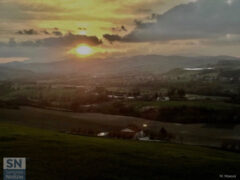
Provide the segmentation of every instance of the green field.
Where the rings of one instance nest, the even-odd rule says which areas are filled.
[[[81,128],[99,131],[106,131],[117,130],[125,128],[130,124],[134,124],[141,127],[143,123],[147,123],[150,121],[143,119],[132,117],[121,116],[96,113],[80,113],[60,111],[43,109],[44,108],[22,107],[18,109],[8,109],[0,108],[0,122],[4,122],[22,125],[27,126],[40,128],[53,130],[64,131],[70,131],[76,128]]]
[[[0,123],[0,153],[1,157],[27,157],[27,179],[41,180],[68,179],[136,179],[214,179],[218,179],[219,174],[240,174],[240,154],[193,146],[161,143],[128,141],[111,139],[106,139],[87,137],[76,136],[59,133],[52,131],[43,130],[8,124]]]
[[[63,132],[67,132],[68,133],[75,129],[82,129],[94,131],[95,135],[100,132],[107,131],[117,131],[127,127],[132,124],[133,124],[141,128],[143,123],[148,124],[149,130],[153,132],[159,132],[162,127],[163,127],[169,132],[175,135],[176,139],[172,141],[179,143],[201,145],[208,146],[221,147],[222,140],[227,138],[230,139],[239,139],[240,135],[240,125],[232,124],[221,124],[217,123],[213,124],[188,124],[172,123],[156,121],[151,121],[144,119],[133,117],[113,115],[102,114],[98,113],[80,113],[51,110],[29,107],[22,107],[19,109],[6,109],[0,108],[0,123],[16,124],[29,127],[45,129]]]
[[[208,109],[217,110],[228,110],[239,109],[240,107],[240,105],[239,104],[235,104],[218,101],[211,101],[203,100],[201,101],[174,101],[160,102],[152,101],[154,102],[148,101],[139,101],[131,102],[131,104],[135,106],[138,110],[139,109],[146,106],[152,106],[162,108],[175,108],[184,106],[187,107],[195,107]]]

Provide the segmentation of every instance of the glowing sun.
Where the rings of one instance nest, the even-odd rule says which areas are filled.
[[[76,53],[82,56],[87,56],[92,54],[92,48],[86,45],[81,45],[76,48]]]

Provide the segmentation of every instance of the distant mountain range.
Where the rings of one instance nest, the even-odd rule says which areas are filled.
[[[0,81],[15,79],[21,79],[29,77],[35,76],[35,73],[32,72],[28,70],[14,69],[16,68],[1,67],[0,65]]]
[[[172,80],[184,81],[203,80],[209,80],[213,81],[215,80],[240,82],[240,61],[238,60],[232,60],[228,61],[224,60],[219,61],[219,62],[208,67],[206,66],[195,68],[176,68],[171,70],[166,73],[161,74],[165,79]]]
[[[206,67],[216,65],[220,62],[226,62],[221,66],[228,66],[230,62],[240,62],[240,58],[233,57],[227,56],[214,56],[216,57],[208,56],[193,57],[173,56],[149,55],[144,56],[136,56],[124,58],[120,58],[99,60],[69,60],[47,63],[37,63],[15,62],[0,64],[0,80],[15,79],[44,76],[48,77],[52,75],[57,76],[65,75],[72,76],[82,76],[80,75],[89,76],[105,76],[118,75],[123,76],[127,74],[133,74],[137,75],[143,73],[154,74],[156,75],[165,73],[173,69],[180,68],[187,68]]]

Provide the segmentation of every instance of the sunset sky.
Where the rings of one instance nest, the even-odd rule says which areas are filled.
[[[203,55],[228,55],[240,57],[240,0],[0,0],[0,63],[14,61],[30,60],[33,62],[45,62],[63,60],[70,58],[80,59],[89,58],[106,58],[126,56],[153,54],[194,56]]]

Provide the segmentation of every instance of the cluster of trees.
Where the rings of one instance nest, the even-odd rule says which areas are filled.
[[[91,108],[91,112],[97,112],[109,114],[113,114],[138,117],[149,119],[152,120],[168,122],[187,123],[240,123],[240,113],[237,108],[221,109],[205,107],[191,106],[184,105],[180,106],[174,106],[174,105],[166,107],[156,107],[146,108],[146,110],[142,110],[137,108],[133,105],[127,103],[121,102],[108,102],[110,103],[102,104]]]
[[[18,109],[19,107],[19,106],[9,101],[4,101],[0,100],[0,108],[14,109]]]
[[[36,92],[35,99],[31,99],[31,95],[35,93],[27,94],[29,93],[15,95],[9,102],[0,102],[0,107],[9,107],[25,105],[34,105],[44,107],[53,106],[51,107],[63,108],[78,112],[85,112],[87,111],[130,116],[140,117],[153,120],[170,122],[189,123],[213,123],[217,122],[238,123],[240,122],[240,113],[237,108],[222,109],[193,106],[177,106],[161,107],[155,106],[151,109],[142,111],[136,107],[136,105],[123,100],[112,100],[108,98],[109,91],[102,87],[98,87],[92,91],[78,90],[71,90],[64,92],[61,90],[59,94],[54,94],[55,89],[46,91],[42,90]],[[156,101],[157,97],[164,96],[160,93],[149,93],[145,95],[141,95],[139,89],[135,88],[126,95],[141,96],[143,101]],[[185,90],[180,88],[169,88],[166,94],[172,100],[183,100],[186,94]],[[12,91],[12,83],[2,83],[0,86],[0,95],[3,95]],[[240,88],[238,94],[232,97],[232,102],[240,103]]]
[[[12,87],[12,83],[10,82],[3,82],[5,83],[1,83],[0,86],[0,96],[3,96],[11,92],[12,91],[14,90],[10,87]]]
[[[163,81],[155,81],[153,82],[143,82],[142,84],[138,84],[137,87],[141,88],[140,89],[148,87],[149,90],[163,89],[161,88],[168,89],[168,90],[170,94],[174,93],[172,90],[173,89],[185,90],[185,93],[196,94],[210,96],[222,96],[231,97],[232,95],[236,95],[237,88],[239,87],[239,80],[238,83],[226,82],[225,83],[217,81],[206,82],[198,81],[179,82]],[[176,92],[175,92],[176,95],[178,93]]]
[[[184,106],[179,106],[181,107],[167,107],[159,109],[159,113],[157,118],[156,120],[169,122],[188,123],[239,123],[240,121],[240,112],[236,109],[213,109],[205,107]]]
[[[184,89],[183,89],[172,88],[168,90],[167,95],[169,97],[172,99],[183,98],[185,97],[186,93]]]
[[[86,94],[88,93],[77,96],[75,99],[73,99],[70,105],[70,109],[74,111],[81,111],[81,106],[85,105],[89,105],[101,103],[106,102],[109,100],[107,96],[108,95],[102,94],[97,94],[99,95],[93,94]]]
[[[224,139],[223,141],[222,139],[221,149],[235,152],[240,152],[240,140],[236,139]]]
[[[231,96],[231,102],[240,104],[240,87],[238,90],[238,93],[234,95]]]
[[[173,134],[169,132],[163,127],[157,132],[155,132],[148,130],[145,131],[145,133],[151,138],[149,139],[155,140],[159,140],[170,141],[176,139],[176,136]]]

